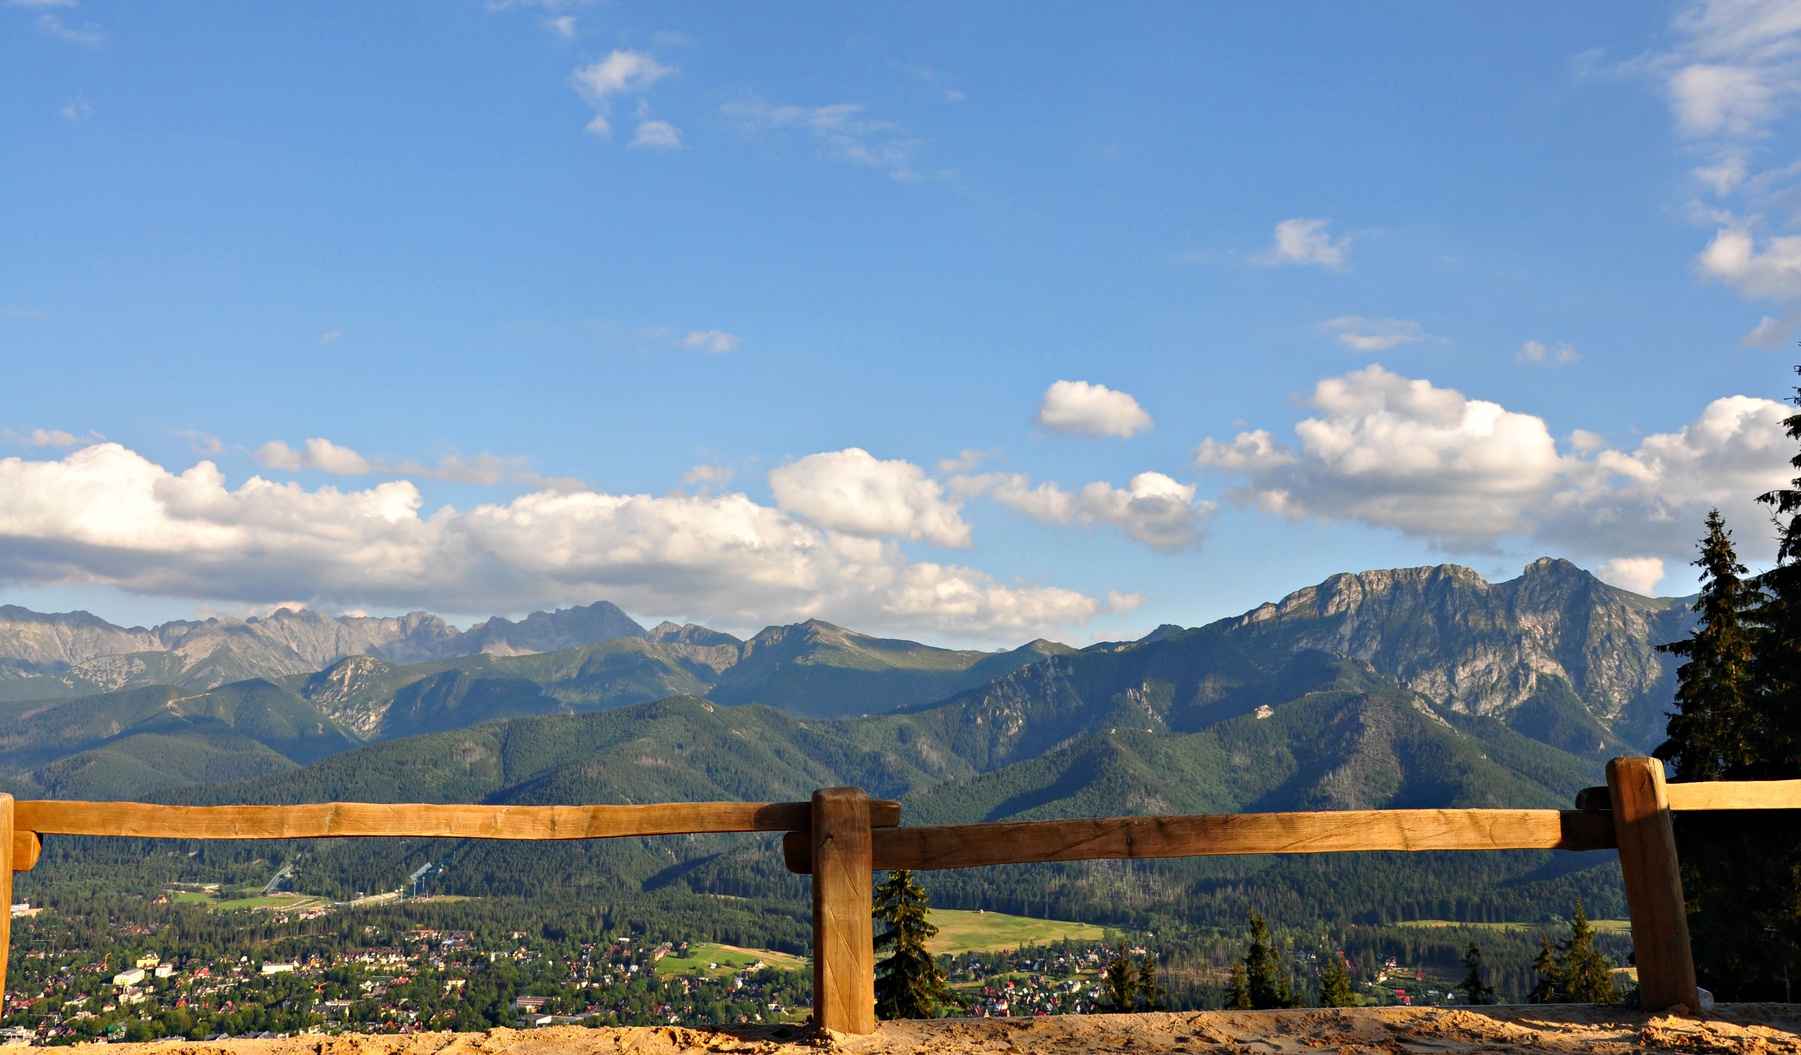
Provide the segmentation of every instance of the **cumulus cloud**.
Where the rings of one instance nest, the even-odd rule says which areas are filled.
[[[681,342],[684,347],[703,350],[717,354],[722,354],[732,351],[738,346],[739,338],[731,333],[719,330],[692,331]]]
[[[1338,270],[1346,269],[1351,240],[1348,235],[1333,240],[1329,231],[1330,220],[1296,217],[1277,223],[1274,232],[1274,246],[1265,253],[1252,258],[1252,262],[1266,266],[1295,265],[1316,265]]]
[[[960,496],[987,496],[1042,523],[1094,525],[1107,524],[1158,552],[1172,553],[1198,546],[1204,539],[1204,523],[1216,511],[1212,502],[1196,501],[1196,485],[1180,483],[1163,473],[1145,472],[1134,476],[1123,489],[1104,482],[1092,482],[1072,492],[1047,481],[1034,485],[1024,473],[998,473],[953,477],[951,487]]]
[[[1657,586],[1666,576],[1664,560],[1656,557],[1626,557],[1606,561],[1597,568],[1595,574],[1604,582],[1641,595],[1652,596]]]
[[[684,481],[690,484],[715,485],[723,486],[735,476],[736,470],[730,467],[711,465],[696,465],[684,473]]]
[[[659,80],[678,71],[674,68],[662,65],[646,53],[626,50],[615,50],[599,61],[575,71],[571,78],[577,90],[596,112],[585,129],[591,133],[603,136],[611,135],[610,119],[613,96],[644,92]]]
[[[324,332],[320,336],[320,344],[322,347],[331,345],[343,337],[343,331],[336,329]]]
[[[254,452],[253,457],[260,463],[268,467],[289,471],[296,471],[304,468],[342,475],[361,475],[371,471],[372,464],[356,451],[338,445],[325,438],[313,438],[305,441],[302,448],[296,449],[279,440],[270,441]]]
[[[427,514],[418,488],[401,479],[350,492],[251,478],[233,490],[210,460],[177,474],[115,443],[105,442],[51,461],[0,460],[0,581],[27,583],[98,583],[140,593],[247,604],[295,600],[320,607],[427,607],[454,611],[523,610],[607,599],[645,615],[678,615],[742,629],[817,615],[886,632],[1010,639],[1085,624],[1103,603],[1073,590],[1004,584],[973,568],[908,560],[895,543],[822,529],[738,494],[700,497],[538,492],[464,511],[447,506]]]
[[[1695,261],[1696,271],[1704,277],[1727,284],[1746,296],[1783,301],[1801,300],[1801,235],[1768,237],[1760,245],[1747,222],[1735,221],[1732,225],[1719,229],[1712,240]]]
[[[1360,316],[1340,316],[1321,324],[1323,328],[1335,334],[1340,343],[1353,350],[1361,352],[1387,351],[1402,344],[1424,341],[1429,336],[1418,321],[1394,318],[1368,318]]]
[[[1550,345],[1534,339],[1525,341],[1515,359],[1522,363],[1552,367],[1574,364],[1580,357],[1570,345],[1560,342]]]
[[[1229,443],[1208,438],[1195,451],[1196,464],[1237,479],[1227,497],[1279,516],[1357,521],[1426,538],[1453,550],[1483,551],[1509,536],[1560,545],[1583,555],[1687,558],[1708,508],[1719,506],[1732,524],[1760,524],[1766,515],[1752,498],[1788,479],[1788,442],[1780,427],[1786,406],[1766,399],[1732,395],[1709,403],[1695,420],[1676,432],[1648,434],[1633,450],[1612,449],[1597,435],[1577,430],[1567,451],[1560,451],[1543,419],[1373,366],[1320,382],[1307,403],[1315,413],[1295,425],[1292,445],[1263,429],[1241,432]],[[1769,548],[1759,532],[1745,532],[1742,541],[1751,559],[1765,559]]]
[[[635,137],[629,146],[637,148],[649,148],[662,150],[679,148],[682,144],[678,130],[668,122],[660,120],[646,120],[637,125]]]
[[[94,111],[90,102],[83,97],[77,96],[62,108],[58,113],[65,119],[71,121],[80,121],[90,118]]]
[[[1061,434],[1125,438],[1153,428],[1153,420],[1132,395],[1099,384],[1080,381],[1059,380],[1050,385],[1044,394],[1034,424]]]
[[[961,518],[957,502],[947,499],[942,484],[928,477],[921,467],[902,460],[880,460],[859,447],[814,454],[775,469],[768,476],[777,506],[828,530],[869,538],[903,538],[948,547],[970,546],[970,528]]]

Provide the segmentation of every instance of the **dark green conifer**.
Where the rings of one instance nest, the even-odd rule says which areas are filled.
[[[1331,1008],[1356,1006],[1357,1002],[1352,990],[1350,977],[1338,951],[1328,948],[1321,953],[1322,963],[1319,978],[1319,1006]]]
[[[1465,978],[1455,988],[1464,994],[1467,1002],[1473,1005],[1484,1005],[1493,1003],[1495,992],[1493,986],[1484,981],[1482,960],[1479,946],[1473,940],[1469,944],[1462,961],[1467,971]]]
[[[1243,961],[1235,959],[1231,968],[1226,1005],[1230,1010],[1248,1010],[1253,1009]]]
[[[1561,966],[1557,960],[1549,936],[1541,936],[1541,948],[1533,963],[1535,982],[1528,995],[1528,1001],[1532,1003],[1556,1003],[1565,1001],[1567,991]]]
[[[1166,991],[1158,982],[1158,970],[1154,954],[1148,952],[1138,967],[1136,983],[1137,998],[1140,1009],[1150,1011],[1161,1011],[1166,1009],[1165,1001]]]
[[[1251,940],[1243,960],[1249,1004],[1254,1009],[1269,1009],[1291,1007],[1293,1003],[1287,976],[1280,962],[1279,952],[1273,947],[1265,918],[1253,911],[1250,915]]]
[[[1138,976],[1132,965],[1123,941],[1119,944],[1116,956],[1108,964],[1103,975],[1104,1010],[1114,1012],[1125,1012],[1133,1010],[1137,993]]]
[[[1706,518],[1707,533],[1700,543],[1701,555],[1693,563],[1702,570],[1701,592],[1691,608],[1700,618],[1689,638],[1659,645],[1658,650],[1683,658],[1677,672],[1676,711],[1669,716],[1666,741],[1653,753],[1673,765],[1677,780],[1718,780],[1730,773],[1744,773],[1754,760],[1751,712],[1754,629],[1749,620],[1764,599],[1760,590],[1744,578],[1748,570],[1738,561],[1731,535],[1716,507]]]
[[[966,1001],[951,989],[941,968],[926,947],[926,941],[939,930],[927,920],[927,895],[908,870],[896,870],[876,889],[873,907],[875,917],[888,925],[888,930],[874,939],[876,951],[889,950],[889,955],[876,964],[876,1015],[884,1019],[936,1017],[943,1005],[966,1007]]]
[[[1570,936],[1559,946],[1559,961],[1568,1001],[1580,1003],[1610,1003],[1615,997],[1612,961],[1595,949],[1593,944],[1595,932],[1586,914],[1582,900],[1578,896],[1572,917]]]

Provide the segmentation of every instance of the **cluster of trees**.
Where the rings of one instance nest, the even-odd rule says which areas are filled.
[[[1685,661],[1678,670],[1677,708],[1667,724],[1668,739],[1654,754],[1672,765],[1679,780],[1765,780],[1801,778],[1801,478],[1758,497],[1772,511],[1778,545],[1776,565],[1754,578],[1738,558],[1730,531],[1716,508],[1707,516],[1697,564],[1702,573],[1697,626],[1688,638],[1662,647]],[[1801,820],[1788,813],[1765,812],[1751,816],[1711,813],[1677,815],[1676,830],[1697,971],[1720,998],[1732,1000],[1787,999],[1787,967],[1801,949]],[[1782,422],[1789,438],[1801,440],[1801,412]],[[1790,464],[1801,472],[1801,453]],[[1801,387],[1792,402],[1801,407]]]

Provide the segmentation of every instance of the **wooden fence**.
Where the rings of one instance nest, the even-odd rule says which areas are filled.
[[[336,803],[293,806],[184,807],[129,803],[18,801],[0,794],[0,900],[11,903],[13,873],[34,867],[45,835],[231,839],[422,837],[540,840],[737,832],[786,832],[782,850],[789,870],[813,875],[814,1021],[820,1028],[866,1034],[875,1028],[871,881],[876,870],[961,868],[986,865],[1213,855],[1500,849],[1618,850],[1626,889],[1643,1006],[1654,1010],[1699,1005],[1671,819],[1672,810],[1801,809],[1801,781],[1730,782],[1666,785],[1662,764],[1645,758],[1619,758],[1607,764],[1608,786],[1582,791],[1575,810],[1463,809],[1387,810],[1144,817],[901,827],[899,803],[870,799],[858,788],[816,790],[810,803],[691,803],[630,806],[505,806]],[[0,920],[0,990],[3,986],[10,918]]]

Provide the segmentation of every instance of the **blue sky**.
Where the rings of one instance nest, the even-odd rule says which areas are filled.
[[[1078,643],[1234,614],[1337,571],[1457,561],[1499,580],[1549,552],[1639,591],[1686,593],[1701,516],[1719,503],[1751,559],[1769,559],[1768,528],[1750,496],[1785,479],[1792,444],[1777,430],[1801,324],[1795,104],[1801,96],[1801,3],[1268,6],[501,4],[140,5],[9,0],[0,18],[0,601],[135,622],[308,603],[333,611],[431,609],[464,619],[611,598],[642,619],[693,619],[740,631],[808,616],[936,641],[999,645],[1042,634]]]

